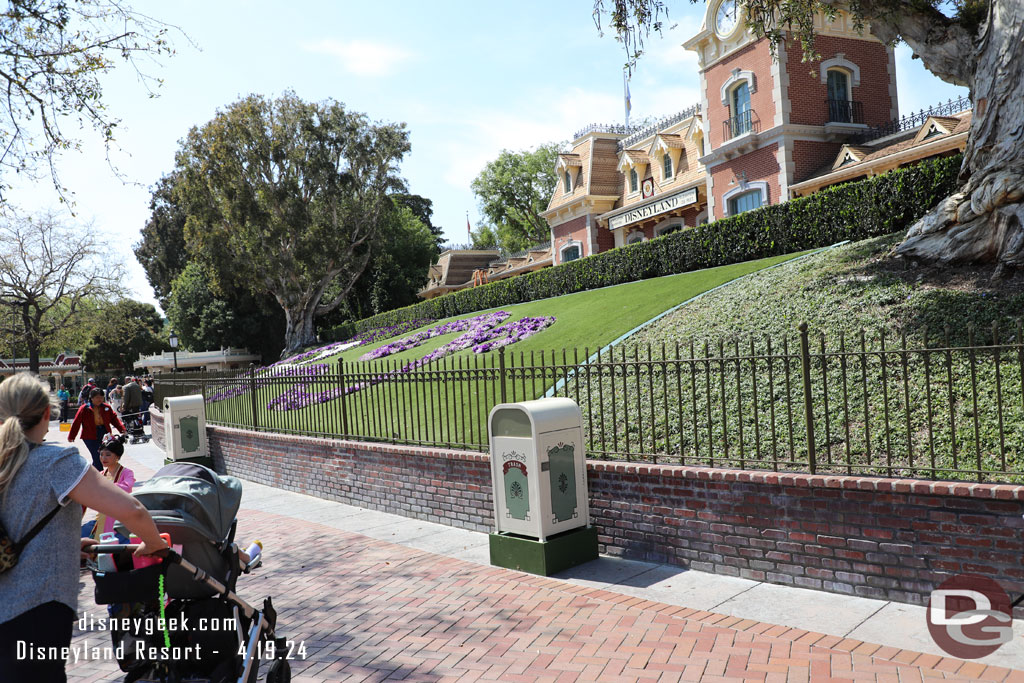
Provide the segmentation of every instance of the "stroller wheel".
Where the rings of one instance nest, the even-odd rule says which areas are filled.
[[[273,661],[269,669],[266,678],[266,683],[290,683],[291,679],[290,663],[286,660],[281,659]]]

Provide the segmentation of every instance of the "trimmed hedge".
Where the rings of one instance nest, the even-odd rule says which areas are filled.
[[[443,318],[644,279],[726,265],[830,245],[845,240],[856,241],[904,230],[938,202],[957,190],[961,155],[926,161],[866,180],[835,186],[805,197],[762,208],[693,228],[534,272],[459,291],[356,321],[357,332],[419,318]]]

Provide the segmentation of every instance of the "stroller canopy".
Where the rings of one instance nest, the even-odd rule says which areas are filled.
[[[178,511],[187,523],[214,543],[221,543],[227,539],[240,504],[242,490],[241,483],[237,478],[219,474],[203,466],[192,463],[172,463],[158,470],[154,476],[136,487],[132,493],[156,517],[159,511]]]

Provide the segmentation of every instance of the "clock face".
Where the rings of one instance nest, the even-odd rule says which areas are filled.
[[[715,22],[716,33],[721,37],[725,37],[731,34],[735,29],[738,23],[738,9],[737,0],[723,0],[717,10]]]

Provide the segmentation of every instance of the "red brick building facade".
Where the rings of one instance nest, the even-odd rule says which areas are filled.
[[[840,12],[832,21],[820,15],[815,21],[817,61],[803,62],[800,42],[790,36],[773,51],[767,39],[758,39],[747,30],[737,0],[710,0],[700,31],[682,45],[698,55],[701,102],[644,130],[593,125],[577,133],[571,149],[560,156],[558,167],[559,183],[544,215],[552,230],[554,264],[661,235],[813,192],[830,184],[873,175],[931,156],[956,152],[966,142],[967,103],[951,103],[933,116],[913,116],[899,120],[894,51],[871,35],[870,24],[859,31],[850,16]],[[943,139],[917,133],[930,127]],[[892,164],[882,160],[890,155],[900,155]]]

